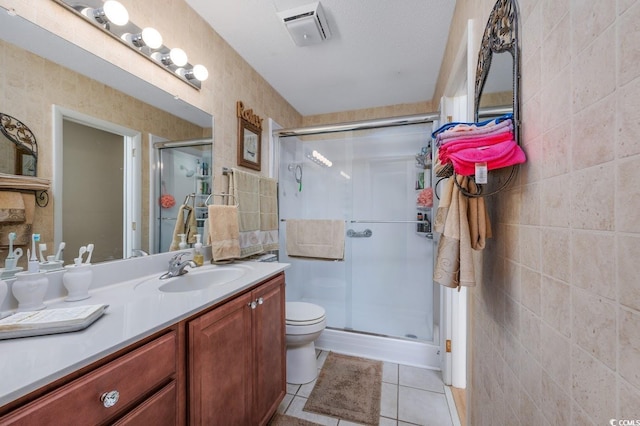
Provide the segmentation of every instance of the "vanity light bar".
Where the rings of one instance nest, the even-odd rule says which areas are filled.
[[[170,48],[164,45],[161,34],[155,29],[150,27],[140,28],[129,20],[129,15],[125,7],[116,0],[108,0],[104,3],[100,0],[84,0],[80,3],[76,0],[53,0],[99,28],[160,67],[196,89],[201,89],[201,83],[207,79],[209,74],[207,68],[200,64],[193,65],[188,62],[187,53],[179,48]]]

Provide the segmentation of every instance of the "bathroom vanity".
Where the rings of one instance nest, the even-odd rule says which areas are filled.
[[[243,269],[243,275],[203,288],[160,291],[161,281],[156,282],[157,274],[132,279],[95,290],[91,299],[73,304],[109,303],[110,307],[98,321],[82,332],[0,341],[2,371],[7,380],[0,383],[0,424],[104,424],[204,425],[219,424],[267,424],[286,393],[286,380],[284,271],[288,264],[246,262],[237,266],[207,266],[190,271],[193,277],[214,277],[226,268]],[[52,301],[48,306],[71,306],[68,302]]]

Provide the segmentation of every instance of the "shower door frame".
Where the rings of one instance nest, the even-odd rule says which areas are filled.
[[[451,315],[445,315],[452,310],[446,308],[443,289],[437,288],[436,296],[433,300],[433,310],[434,320],[438,321],[438,328],[433,329],[433,342],[421,342],[393,337],[371,335],[367,333],[353,332],[348,332],[348,338],[339,335],[329,334],[332,330],[326,330],[317,342],[321,344],[322,340],[335,344],[348,353],[352,348],[355,355],[359,349],[369,345],[375,340],[383,352],[400,354],[413,348],[417,349],[414,356],[409,356],[404,363],[410,365],[446,368],[444,364],[446,348],[443,330],[450,327]],[[271,123],[271,162],[275,176],[279,180],[278,172],[279,168],[279,136],[303,136],[361,130],[436,122],[440,120],[440,112],[429,113],[354,122],[299,128],[283,129],[276,123]],[[438,350],[436,352],[417,347],[425,344],[434,347]]]
[[[153,194],[149,200],[149,225],[148,246],[150,255],[163,250],[157,250],[160,237],[161,215],[161,208],[158,202],[160,195],[162,194],[160,162],[160,149],[207,145],[211,145],[211,153],[210,164],[213,165],[214,152],[213,137],[191,139],[176,141],[170,141],[150,133],[149,138],[149,184]],[[176,203],[183,202],[179,199],[176,199]]]

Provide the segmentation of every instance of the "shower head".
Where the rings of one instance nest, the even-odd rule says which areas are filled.
[[[180,169],[182,170],[186,170],[186,177],[191,177],[195,174],[195,170],[191,170],[187,169],[184,165],[180,165]]]

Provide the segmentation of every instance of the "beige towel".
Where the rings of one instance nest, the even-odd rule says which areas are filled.
[[[481,250],[485,248],[486,242],[486,238],[491,238],[492,234],[490,222],[487,209],[486,209],[484,197],[474,197],[469,199],[469,222],[471,243],[471,247],[475,250]],[[469,182],[469,192],[473,193],[477,193],[477,186],[471,179]]]
[[[25,220],[21,223],[12,223],[0,224],[0,246],[8,246],[8,234],[12,232],[16,232],[16,238],[14,242],[14,246],[23,246],[31,244],[31,237],[33,230],[33,224],[35,216],[35,211],[36,207],[35,200],[35,194],[32,192],[20,192],[24,204],[25,210]]]
[[[19,192],[11,191],[0,191],[0,223],[14,223],[16,222],[21,223],[25,221],[25,205],[22,196]]]
[[[279,247],[279,242],[278,229],[279,228],[278,219],[277,181],[270,178],[262,177],[260,180],[260,241],[264,251],[277,250]]]
[[[208,210],[209,234],[211,242],[212,258],[214,262],[219,261],[239,258],[241,254],[239,239],[238,210],[236,206],[216,205],[209,205]]]
[[[462,188],[469,189],[469,178],[462,176],[456,175],[450,178],[442,195],[441,203],[436,214],[434,229],[441,233],[434,270],[434,281],[444,286],[455,288],[459,286],[476,286],[470,234],[468,208],[468,198],[463,195],[453,180],[456,179]]]
[[[33,190],[35,191],[48,190],[50,186],[50,180],[45,178],[40,178],[32,176],[23,176],[0,173],[0,188],[17,189]]]
[[[186,234],[185,223],[185,214],[192,209],[186,205],[181,205],[178,211],[176,222],[173,233],[172,240],[171,245],[170,243],[169,251],[174,251],[179,249],[179,244],[181,241],[180,234]]]
[[[185,233],[187,237],[187,243],[192,244],[196,243],[197,240],[195,236],[198,232],[197,222],[196,217],[196,213],[194,209],[190,207],[187,212],[187,216],[185,220]]]
[[[233,168],[229,180],[230,187],[229,192],[234,195],[230,201],[238,205],[241,258],[264,252],[260,239],[260,176],[256,174],[246,172]]]
[[[286,226],[286,248],[288,256],[338,260],[344,259],[344,246],[345,224],[343,220],[305,220],[287,219]]]

